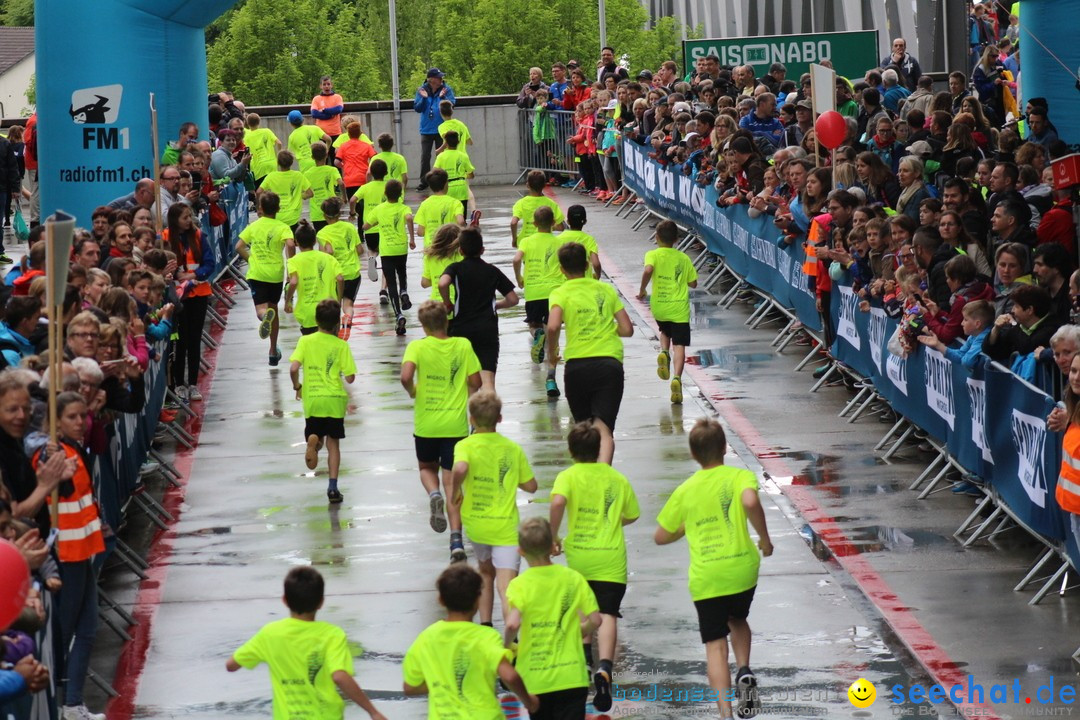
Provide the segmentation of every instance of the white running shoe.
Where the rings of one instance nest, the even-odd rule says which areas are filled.
[[[91,713],[85,705],[79,705],[77,706],[64,706],[62,709],[62,720],[106,720],[106,714]]]

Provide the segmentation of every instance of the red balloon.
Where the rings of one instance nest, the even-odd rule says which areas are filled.
[[[0,540],[0,630],[6,629],[18,616],[24,608],[27,595],[30,588],[30,577],[28,565],[22,555],[14,545],[4,540]]]
[[[832,150],[842,145],[847,135],[847,125],[844,117],[836,111],[832,110],[822,113],[815,122],[815,130],[817,142],[827,149]]]

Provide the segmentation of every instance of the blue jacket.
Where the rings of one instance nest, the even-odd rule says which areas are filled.
[[[550,84],[548,88],[550,93],[550,100],[547,106],[549,110],[563,110],[562,103],[564,93],[569,84],[566,80],[562,82],[554,82]]]
[[[749,131],[756,137],[764,137],[774,146],[778,146],[783,136],[784,128],[780,121],[774,117],[763,119],[759,118],[755,112],[751,112],[740,120],[739,127]]]
[[[202,256],[198,258],[199,263],[195,271],[196,280],[200,282],[208,281],[214,274],[217,267],[217,263],[212,244],[213,240],[208,238],[200,229],[199,242]]]
[[[0,320],[0,342],[3,342],[5,346],[10,344],[17,346],[14,348],[4,347],[1,351],[9,367],[18,367],[21,358],[36,354],[34,346],[25,338],[16,332],[4,322]]]
[[[452,89],[448,84],[444,84],[439,92],[445,87],[446,95],[440,98],[426,81],[417,91],[414,98],[414,111],[420,114],[420,134],[425,135],[437,135],[439,125],[443,122],[439,110],[439,105],[442,100],[448,100],[452,104],[456,104],[456,98]],[[422,90],[428,94],[427,98],[421,95]]]
[[[19,673],[13,670],[0,670],[0,703],[5,703],[18,698],[28,691],[28,689],[24,679]]]
[[[955,361],[959,361],[966,369],[970,370],[974,368],[982,352],[982,347],[984,342],[989,335],[991,328],[985,328],[982,332],[975,336],[971,336],[966,339],[959,349],[947,348],[945,354],[948,359]]]

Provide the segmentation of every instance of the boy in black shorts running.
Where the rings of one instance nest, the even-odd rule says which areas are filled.
[[[567,280],[552,292],[549,299],[549,317],[547,327],[547,359],[551,373],[557,367],[560,331],[565,322],[566,333],[564,385],[567,399],[575,422],[593,420],[601,434],[600,462],[611,464],[614,451],[613,431],[621,403],[624,388],[623,351],[622,337],[631,337],[633,326],[617,293],[611,286],[586,276],[589,266],[586,248],[575,242],[564,244],[558,251],[558,261]]]
[[[689,590],[697,610],[701,637],[706,649],[708,675],[712,689],[718,693],[718,702],[721,718],[733,718],[731,677],[728,663],[728,637],[729,633],[738,671],[736,675],[737,718],[753,717],[759,708],[756,678],[750,668],[751,632],[747,619],[758,580],[761,555],[769,558],[773,550],[758,492],[757,478],[751,471],[724,466],[726,435],[715,419],[703,418],[696,423],[689,436],[690,454],[702,468],[676,488],[658,516],[654,540],[659,545],[674,543],[686,535],[690,553]],[[747,529],[748,520],[760,538],[756,549]]]
[[[494,390],[500,348],[497,310],[516,306],[519,300],[512,283],[501,270],[481,258],[484,251],[483,239],[479,229],[468,227],[460,231],[458,243],[464,259],[447,267],[439,281],[440,295],[447,310],[454,312],[449,327],[449,336],[468,338],[480,362],[484,390]],[[456,301],[450,302],[450,286],[456,289]],[[496,302],[496,293],[504,297]]]
[[[345,437],[344,418],[347,407],[348,395],[343,383],[351,384],[355,380],[356,366],[347,343],[337,337],[341,312],[341,305],[333,299],[323,299],[316,307],[314,316],[319,332],[302,336],[290,358],[290,374],[297,399],[303,401],[305,424],[304,434],[306,442],[305,461],[308,468],[314,470],[318,463],[318,453],[325,442],[328,452],[329,479],[327,493],[329,503],[341,503],[343,498],[338,486],[340,463],[340,441]]]
[[[440,489],[440,466],[442,470],[442,488],[451,486],[455,444],[469,434],[467,406],[469,396],[481,387],[480,364],[468,341],[462,338],[452,338],[447,335],[447,312],[442,304],[429,300],[420,305],[417,315],[426,337],[408,343],[402,362],[400,380],[410,397],[415,399],[414,414],[414,437],[421,482],[429,496],[430,524],[435,533],[445,532],[449,514],[451,561],[460,562],[466,559],[461,530],[460,510],[452,504],[447,508],[446,497]]]
[[[279,323],[278,314],[278,304],[281,299],[285,277],[285,255],[290,257],[296,252],[292,231],[288,225],[276,218],[281,205],[279,195],[269,191],[262,191],[258,199],[260,217],[243,230],[236,245],[236,252],[249,263],[246,278],[250,289],[256,313],[260,321],[258,330],[260,339],[270,339],[269,365],[277,366],[282,356],[277,344]]]
[[[689,289],[697,287],[697,272],[690,258],[684,253],[673,248],[678,239],[678,229],[675,223],[666,219],[657,225],[655,237],[658,247],[647,252],[644,259],[644,267],[638,299],[644,299],[651,280],[653,290],[650,300],[650,308],[660,331],[661,351],[658,356],[657,374],[663,380],[671,379],[671,402],[678,405],[683,401],[682,380],[686,351],[691,339]]]

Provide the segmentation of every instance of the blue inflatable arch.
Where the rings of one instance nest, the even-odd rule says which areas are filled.
[[[176,137],[179,126],[187,120],[200,124],[200,137],[207,137],[207,84],[204,28],[236,2],[232,0],[37,0],[35,35],[41,205],[43,218],[59,207],[77,216],[80,225],[88,226],[93,208],[131,191],[139,178],[153,176],[153,157],[149,95],[155,93],[161,149]]]

